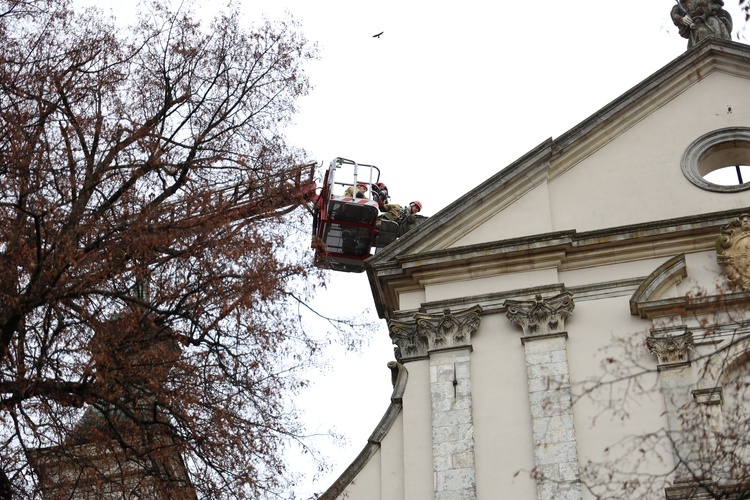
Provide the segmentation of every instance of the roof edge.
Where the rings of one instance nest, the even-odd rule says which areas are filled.
[[[387,259],[403,250],[412,247],[414,242],[418,242],[434,227],[439,227],[444,223],[446,218],[450,218],[462,212],[466,207],[474,204],[477,198],[481,199],[485,195],[496,190],[498,184],[507,183],[517,171],[523,171],[530,165],[535,165],[550,157],[552,150],[553,140],[549,138],[538,145],[506,167],[505,167],[470,191],[473,196],[462,196],[444,208],[401,238],[389,245],[382,251],[376,254],[368,260],[368,264],[376,265],[380,262]]]
[[[688,82],[688,86],[706,75],[695,64],[695,60],[703,58],[709,55],[750,58],[747,44],[715,38],[708,38],[692,48],[687,50],[628,90],[623,93],[595,112],[559,136],[554,141],[553,150],[556,155],[566,149],[574,142],[618,113],[622,107],[630,104],[640,99],[654,88],[659,87],[664,80],[689,69],[697,73],[697,77]],[[715,65],[712,59],[710,64]]]

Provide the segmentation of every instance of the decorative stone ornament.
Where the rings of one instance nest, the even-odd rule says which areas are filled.
[[[510,321],[522,327],[525,336],[539,336],[564,332],[564,320],[571,315],[575,306],[571,292],[566,291],[549,298],[544,298],[537,294],[534,300],[528,301],[506,300],[504,304],[507,309],[506,314]]]
[[[657,356],[660,367],[665,366],[682,366],[689,363],[688,351],[693,349],[694,345],[692,332],[688,331],[686,327],[676,327],[685,333],[675,336],[668,332],[675,329],[662,329],[652,330],[651,336],[646,339],[648,348],[651,353]]]
[[[716,239],[717,262],[724,270],[731,285],[735,291],[750,291],[750,215],[744,214],[720,228],[720,236]]]
[[[391,338],[394,345],[395,357],[398,362],[402,363],[409,360],[427,357],[427,339],[418,334],[415,321],[406,321],[390,320],[388,324]]]
[[[390,336],[395,346],[396,358],[400,362],[426,357],[430,351],[466,346],[470,345],[471,337],[479,328],[482,308],[478,305],[468,309],[453,314],[448,308],[441,314],[434,314],[418,313],[413,316],[414,320],[408,321],[391,320],[389,324]]]

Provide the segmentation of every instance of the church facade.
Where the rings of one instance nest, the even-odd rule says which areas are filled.
[[[357,500],[411,500],[651,498],[672,499],[738,497],[749,488],[750,444],[742,441],[748,430],[750,344],[750,174],[741,177],[750,160],[750,47],[729,41],[703,41],[557,139],[546,141],[368,260],[367,270],[378,314],[387,321],[398,359],[390,364],[395,391],[381,421],[360,454],[321,498]],[[717,172],[728,173],[730,181],[716,181]]]

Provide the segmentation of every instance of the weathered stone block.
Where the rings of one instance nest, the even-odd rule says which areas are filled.
[[[554,464],[538,465],[535,469],[535,475],[538,481],[551,481],[558,482],[562,479],[559,464]]]
[[[563,349],[561,350],[546,351],[539,353],[526,355],[526,363],[532,365],[559,363],[567,363],[567,351]]]
[[[466,452],[462,453],[457,453],[453,455],[452,460],[453,464],[453,468],[459,469],[463,469],[474,468],[475,464],[475,458],[473,452]]]
[[[433,469],[435,472],[442,471],[453,469],[453,459],[452,455],[433,455]]]
[[[554,337],[546,337],[538,339],[534,339],[533,337],[525,337],[525,341],[524,343],[526,354],[531,355],[556,351],[565,350],[566,344],[566,338],[563,336],[556,336]]]
[[[472,399],[469,397],[464,397],[460,398],[454,397],[452,392],[449,394],[437,394],[432,402],[432,407],[433,413],[468,409],[472,409]]]
[[[544,482],[537,485],[538,500],[581,500],[581,488],[579,483],[553,482]]]
[[[530,407],[532,418],[543,418],[558,415],[572,415],[572,404],[570,398],[561,398],[557,400],[549,398],[541,404],[530,405]]]
[[[542,405],[558,403],[563,403],[572,408],[572,399],[571,392],[569,387],[558,387],[558,388],[545,391],[540,391],[529,393],[529,405]]]
[[[537,464],[553,464],[576,462],[577,460],[577,450],[574,442],[568,442],[564,443],[542,443],[535,447],[534,453]]]
[[[473,425],[469,423],[467,424],[461,424],[437,427],[433,427],[433,438],[434,442],[438,443],[463,440],[469,439],[473,439]]]
[[[554,375],[539,377],[529,377],[528,380],[529,392],[559,390],[562,388],[570,387],[570,380],[569,375],[565,374],[566,375]]]
[[[559,376],[569,374],[567,362],[559,362],[555,363],[527,364],[527,372],[530,378],[536,377]]]
[[[577,462],[572,462],[568,463],[563,463],[559,464],[560,474],[563,481],[575,482],[580,480],[580,475],[579,468]]]
[[[544,434],[559,430],[574,430],[574,425],[573,420],[570,416],[562,415],[555,415],[547,417],[534,419],[532,423],[532,432],[535,434]]]
[[[435,500],[476,500],[476,493],[474,489],[465,489],[467,490],[455,491],[435,492]]]
[[[454,363],[444,364],[435,366],[436,370],[436,377],[434,382],[439,383],[446,383],[451,384],[454,379]]]
[[[460,409],[442,412],[441,412],[433,417],[433,426],[453,426],[461,424],[472,424],[472,412],[470,408]]]
[[[435,492],[446,491],[450,491],[471,490],[475,489],[475,475],[474,468],[464,468],[462,469],[455,469],[447,471],[436,472],[436,485]]]
[[[545,443],[556,443],[575,442],[576,436],[574,429],[553,429],[555,430],[550,430],[545,433],[533,434],[533,441],[535,446]]]
[[[450,441],[437,443],[433,443],[433,454],[437,456],[451,456],[457,453],[473,452],[473,439]]]

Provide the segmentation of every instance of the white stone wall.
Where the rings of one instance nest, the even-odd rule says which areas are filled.
[[[470,366],[470,350],[466,347],[461,349],[431,353],[430,358],[430,389],[432,404],[432,423],[435,500],[476,500],[476,483]]]

